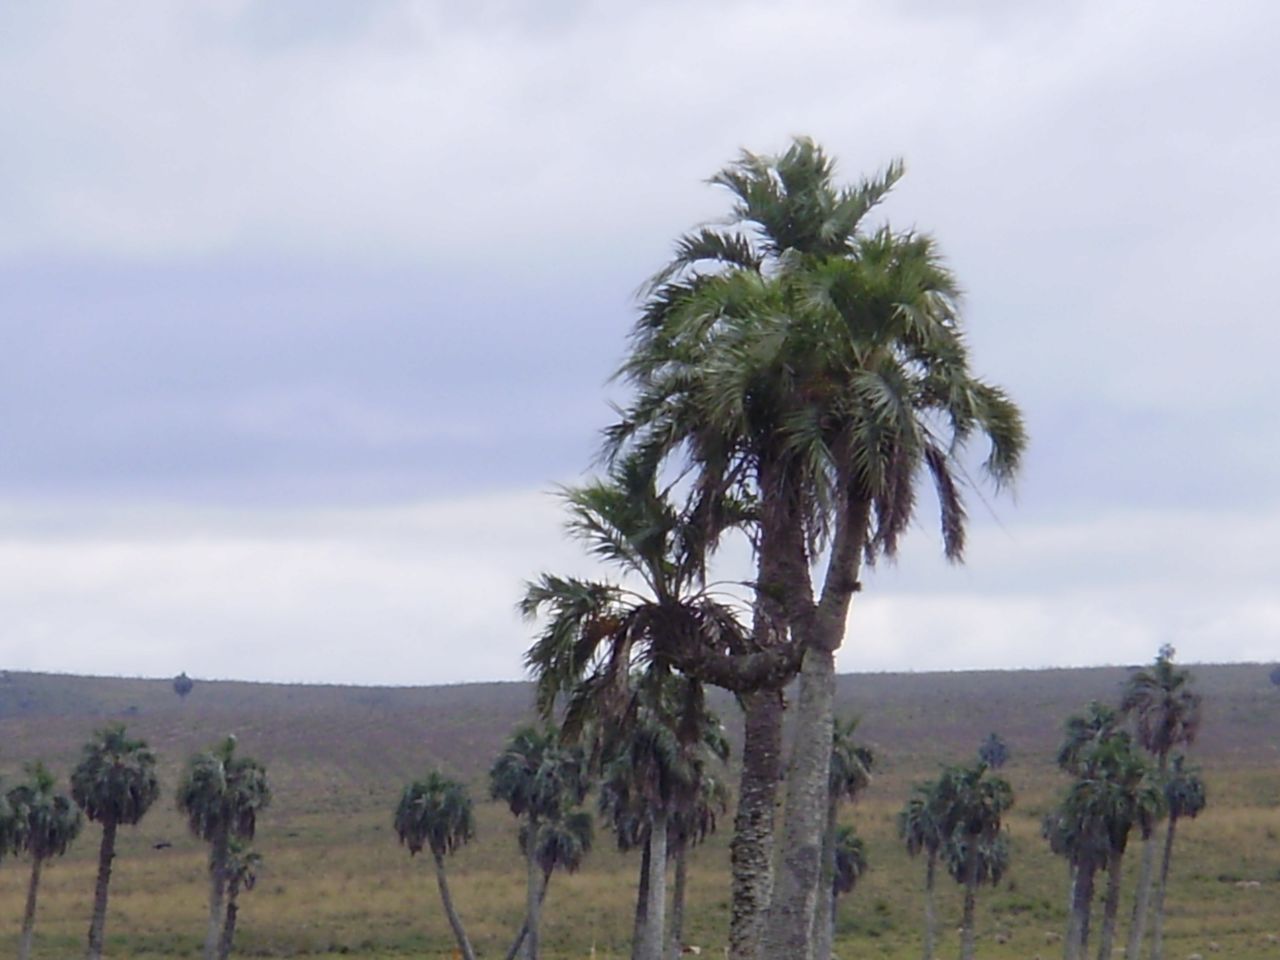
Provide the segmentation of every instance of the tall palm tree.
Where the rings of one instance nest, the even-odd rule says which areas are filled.
[[[227,960],[233,947],[238,915],[238,899],[241,892],[252,890],[256,884],[263,857],[258,853],[250,849],[241,841],[234,839],[229,842],[226,868],[227,882],[226,911],[218,951],[219,960]]]
[[[862,560],[893,554],[913,512],[917,474],[931,473],[940,498],[945,552],[957,560],[963,551],[964,514],[953,456],[976,431],[993,440],[986,470],[999,485],[1012,478],[1025,440],[1018,411],[1002,392],[972,377],[959,327],[956,284],[928,237],[884,229],[862,232],[861,219],[900,178],[900,165],[850,188],[836,187],[832,162],[811,140],[799,139],[779,157],[744,156],[712,179],[734,195],[733,226],[701,230],[682,239],[673,262],[655,278],[623,374],[637,386],[638,396],[608,439],[615,449],[634,447],[655,458],[687,450],[703,485],[748,484],[761,507],[756,538],[758,590],[771,620],[752,654],[779,652],[769,682],[798,665],[801,681],[795,740],[788,772],[784,847],[761,948],[771,956],[809,956],[819,881],[835,663]],[[825,550],[824,573],[816,584],[811,570]],[[747,955],[740,938],[731,938],[735,955]]]
[[[102,955],[109,886],[118,826],[137,824],[158,797],[159,789],[155,756],[144,741],[128,738],[124,724],[115,724],[98,731],[93,739],[83,747],[81,759],[71,775],[71,795],[88,819],[103,825],[93,910],[88,936],[87,957],[91,960],[100,960]]]
[[[529,844],[529,828],[527,824],[519,830],[519,843],[522,854],[536,863],[542,874],[538,898],[539,908],[544,901],[552,873],[560,871],[572,874],[579,869],[592,847],[594,839],[594,829],[591,815],[584,810],[569,810],[557,819],[542,822],[537,830],[537,845],[531,850]],[[506,955],[505,960],[514,960],[526,941],[530,928],[527,917]]]
[[[1175,649],[1166,643],[1159,650],[1152,667],[1134,671],[1126,682],[1121,704],[1121,711],[1134,719],[1139,743],[1155,758],[1159,777],[1163,778],[1167,772],[1170,752],[1178,746],[1191,744],[1196,738],[1201,722],[1201,696],[1191,689],[1192,673],[1174,666]],[[1153,829],[1146,835],[1127,948],[1128,957],[1137,958],[1145,933],[1152,885],[1156,833]]]
[[[698,777],[696,792],[689,801],[678,806],[672,814],[669,825],[668,851],[675,863],[668,954],[671,960],[678,960],[683,954],[683,940],[687,882],[688,858],[690,850],[716,831],[719,818],[726,812],[729,802],[729,789],[724,781],[707,770],[702,770]],[[717,755],[722,761],[727,758],[727,743],[723,753]]]
[[[822,887],[823,893],[815,907],[814,955],[817,960],[829,960],[833,946],[834,928],[834,896],[828,897],[824,893],[833,886],[836,867],[836,841],[839,828],[838,815],[841,803],[854,801],[870,783],[874,757],[873,751],[855,740],[858,718],[836,718],[834,724],[828,782],[828,804],[826,825],[823,836]]]
[[[828,942],[834,944],[836,924],[836,911],[839,898],[852,892],[858,882],[869,868],[864,842],[850,826],[842,826],[837,829],[834,846],[834,868],[831,881]]]
[[[937,781],[916,785],[911,797],[898,815],[897,822],[899,837],[904,841],[908,854],[913,857],[924,854],[926,858],[925,897],[925,931],[923,953],[924,960],[932,960],[936,943],[936,929],[935,888],[937,863],[947,840]]]
[[[80,813],[69,796],[55,789],[55,778],[41,762],[26,766],[26,779],[11,789],[7,797],[9,806],[16,820],[15,831],[16,847],[32,856],[32,866],[18,952],[19,960],[28,960],[31,952],[39,886],[45,861],[64,854],[70,844],[79,834],[83,821]]]
[[[394,827],[401,843],[414,855],[429,847],[434,863],[438,888],[447,918],[464,960],[475,960],[475,954],[452,900],[447,880],[444,858],[471,840],[475,830],[472,801],[464,785],[433,770],[424,779],[414,781],[405,787],[394,816]]]
[[[177,808],[186,815],[191,833],[210,844],[209,869],[210,886],[209,919],[203,954],[204,960],[216,960],[225,919],[229,858],[232,841],[251,842],[255,834],[257,816],[269,806],[271,798],[265,767],[254,759],[236,754],[236,737],[229,736],[214,748],[191,758],[176,791]]]
[[[987,766],[980,762],[972,767],[951,767],[944,771],[938,782],[936,796],[942,833],[951,849],[949,859],[954,877],[965,888],[962,927],[962,960],[972,960],[975,952],[975,912],[977,887],[981,884],[998,882],[1007,860],[1001,848],[1003,817],[1013,806],[1014,798],[1010,784],[1002,778],[990,775]]]
[[[572,838],[569,834],[561,835],[559,826],[585,798],[589,785],[586,759],[581,749],[563,746],[558,730],[548,725],[543,729],[524,727],[516,730],[490,770],[490,788],[492,797],[506,802],[513,815],[521,819],[521,849],[527,863],[526,931],[523,943],[526,960],[538,960],[540,908],[544,888],[551,874],[544,869],[547,863],[556,863],[556,858],[543,855],[554,852],[559,841]]]
[[[1180,754],[1174,756],[1165,776],[1163,788],[1168,815],[1168,824],[1164,845],[1160,877],[1155,893],[1152,956],[1153,960],[1163,960],[1163,929],[1165,896],[1177,823],[1183,818],[1194,819],[1207,805],[1207,795],[1205,785],[1199,771],[1185,764],[1185,757]]]

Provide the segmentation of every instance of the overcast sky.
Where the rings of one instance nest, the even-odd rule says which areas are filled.
[[[774,153],[800,133],[824,143],[849,180],[902,156],[909,170],[882,216],[935,234],[962,281],[976,368],[1023,404],[1032,437],[1028,465],[1013,499],[974,490],[968,565],[944,565],[926,510],[902,560],[867,577],[838,660],[842,670],[946,669],[1145,662],[1164,641],[1194,662],[1280,658],[1280,441],[1275,298],[1280,224],[1280,7],[1270,2],[970,2],[440,3],[387,0],[224,0],[0,5],[0,666],[63,672],[406,684],[518,678],[531,630],[513,613],[523,580],[542,570],[591,571],[562,533],[552,489],[583,477],[620,388],[605,382],[622,356],[640,282],[665,261],[679,232],[727,212],[727,200],[704,180],[743,148]]]

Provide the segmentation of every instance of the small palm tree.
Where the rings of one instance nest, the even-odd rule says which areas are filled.
[[[947,838],[940,808],[937,781],[916,785],[911,797],[898,815],[897,823],[899,836],[904,841],[908,854],[913,857],[924,853],[926,857],[924,960],[932,960],[936,942],[936,915],[934,895],[937,863]]]
[[[219,960],[227,960],[232,950],[238,916],[238,897],[241,892],[252,890],[256,884],[262,861],[261,855],[245,846],[241,841],[233,839],[229,844],[226,869],[227,877],[227,898],[226,913],[219,945]]]
[[[1134,671],[1126,681],[1120,710],[1134,720],[1139,743],[1156,759],[1158,776],[1166,776],[1170,752],[1178,746],[1192,744],[1198,734],[1202,715],[1201,696],[1191,689],[1192,673],[1174,666],[1175,649],[1166,643],[1160,648],[1152,667]],[[1144,936],[1152,883],[1156,837],[1155,830],[1150,830],[1145,840],[1127,950],[1129,957],[1136,957]]]
[[[71,774],[71,795],[89,819],[103,825],[93,911],[88,936],[88,960],[100,960],[102,955],[109,886],[118,826],[137,824],[160,794],[155,756],[144,741],[129,738],[123,725],[115,724],[98,731],[93,739],[83,747],[81,760]]]
[[[213,749],[192,757],[177,789],[177,807],[186,815],[191,832],[210,845],[209,869],[210,883],[209,921],[203,954],[204,960],[216,960],[225,920],[225,902],[229,879],[229,859],[232,840],[251,842],[255,834],[257,815],[269,806],[271,796],[264,767],[256,760],[236,754],[236,737],[230,736]]]
[[[827,942],[834,944],[836,924],[837,905],[839,898],[852,892],[858,882],[869,868],[864,843],[851,826],[840,826],[836,833],[834,845],[834,865],[830,895],[830,931]]]
[[[39,886],[44,862],[65,853],[69,845],[79,834],[83,821],[80,813],[69,796],[55,789],[55,779],[42,763],[37,762],[26,767],[27,779],[9,791],[8,802],[16,821],[15,830],[16,847],[32,857],[32,869],[24,914],[18,955],[20,960],[28,960],[31,950]]]
[[[996,776],[989,776],[986,764],[979,763],[973,767],[950,767],[939,778],[936,794],[941,829],[951,847],[949,860],[954,878],[965,886],[962,925],[962,960],[972,960],[975,952],[975,913],[977,888],[980,884],[997,882],[1003,871],[1003,865],[997,871],[1003,816],[1013,805],[1013,791],[1008,782]]]
[[[815,960],[829,960],[834,943],[834,896],[828,897],[825,891],[833,885],[836,866],[836,839],[839,828],[838,819],[839,807],[844,801],[853,802],[870,783],[875,754],[855,739],[858,722],[856,718],[836,718],[833,726],[832,749],[828,780],[828,802],[823,842],[822,879],[819,898],[815,906],[813,942]]]
[[[1198,770],[1185,765],[1185,757],[1179,754],[1173,757],[1164,782],[1164,795],[1168,813],[1168,826],[1166,834],[1159,883],[1156,889],[1154,914],[1152,956],[1153,960],[1163,960],[1163,929],[1165,896],[1176,827],[1182,818],[1194,819],[1207,805],[1207,795],[1204,782]]]
[[[984,763],[992,770],[998,770],[1006,764],[1010,757],[1010,751],[1006,742],[996,732],[991,732],[979,748],[978,755],[979,760]]]
[[[716,831],[719,819],[728,809],[729,789],[726,783],[707,770],[699,773],[697,792],[688,802],[680,805],[672,814],[669,825],[669,841],[668,850],[675,862],[668,954],[673,960],[678,960],[683,954],[683,933],[687,885],[688,856],[690,850]],[[721,760],[727,758],[727,743],[724,754],[719,755]]]
[[[426,847],[430,849],[434,861],[438,888],[447,917],[464,960],[475,960],[475,954],[452,900],[447,881],[444,858],[471,840],[475,831],[472,801],[465,787],[437,771],[431,771],[426,778],[410,783],[403,792],[394,817],[394,826],[400,841],[414,856]]]

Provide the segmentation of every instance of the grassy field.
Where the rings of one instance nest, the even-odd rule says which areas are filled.
[[[269,768],[276,801],[261,821],[258,845],[267,860],[258,888],[242,897],[240,954],[251,956],[343,955],[365,959],[453,954],[428,861],[412,859],[396,844],[389,817],[403,782],[436,763],[471,783],[478,798],[484,795],[486,769],[512,727],[528,717],[529,688],[521,683],[386,689],[202,682],[181,702],[164,681],[11,674],[0,675],[0,769],[10,781],[26,759],[42,758],[64,777],[88,733],[108,720],[121,719],[160,752],[166,795],[138,829],[124,831],[113,881],[107,946],[114,957],[196,956],[205,918],[205,855],[173,809],[170,789],[186,756],[230,731]],[[1015,862],[1007,881],[979,901],[980,956],[997,960],[1061,954],[1046,936],[1064,928],[1067,872],[1039,838],[1039,820],[1063,782],[1050,761],[1063,718],[1092,698],[1113,699],[1126,672],[1111,668],[1091,670],[849,676],[841,678],[841,707],[863,717],[862,732],[881,758],[879,775],[863,800],[845,815],[867,838],[873,871],[840,909],[837,953],[850,957],[914,958],[919,955],[922,864],[909,860],[894,837],[893,819],[914,781],[933,775],[940,763],[966,759],[988,731],[1000,731],[1015,752],[1007,773],[1019,795],[1010,823]],[[1270,686],[1264,666],[1196,666],[1208,711],[1204,736],[1195,751],[1210,788],[1210,807],[1199,820],[1181,826],[1170,899],[1170,959],[1197,953],[1244,959],[1280,956],[1280,879],[1280,691]],[[610,834],[600,831],[595,851],[580,874],[555,878],[548,900],[545,942],[548,958],[626,957],[638,858],[614,853]],[[481,955],[502,956],[522,917],[523,880],[512,818],[497,804],[481,802],[478,839],[451,863],[456,900]],[[81,953],[89,914],[98,832],[91,824],[69,854],[46,871],[37,930],[37,956],[60,959]],[[694,854],[687,939],[719,956],[728,918],[727,818],[720,834]],[[0,865],[0,952],[14,949],[27,879],[27,862],[12,858]],[[958,952],[959,893],[948,880],[941,905],[946,930],[942,956]],[[732,726],[737,708],[725,700],[721,711]],[[1240,889],[1242,880],[1260,880],[1258,889]]]

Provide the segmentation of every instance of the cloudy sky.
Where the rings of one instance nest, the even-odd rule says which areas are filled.
[[[219,0],[47,3],[0,5],[0,666],[86,673],[410,684],[518,678],[530,629],[512,611],[522,580],[542,569],[590,570],[561,534],[553,489],[583,476],[619,388],[605,382],[623,353],[638,284],[666,259],[679,232],[726,212],[726,199],[703,181],[744,147],[772,153],[801,133],[823,142],[849,179],[903,156],[909,171],[882,215],[935,233],[963,282],[976,367],[1024,405],[1033,443],[1015,498],[974,491],[968,565],[947,567],[924,515],[902,560],[869,576],[839,658],[842,670],[940,669],[1143,662],[1166,640],[1188,661],[1270,660],[1280,656],[1280,429],[1277,425],[1276,223],[1280,223],[1280,9],[1268,0],[1030,3],[954,0],[650,3]]]

